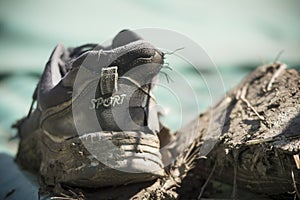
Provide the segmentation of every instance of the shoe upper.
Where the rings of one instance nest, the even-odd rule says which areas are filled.
[[[151,92],[156,78],[163,64],[163,53],[156,49],[149,43],[143,40],[136,34],[127,30],[123,30],[113,40],[111,46],[105,47],[94,44],[83,45],[82,47],[65,49],[62,45],[58,45],[54,50],[47,63],[34,95],[37,101],[37,108],[26,118],[23,121],[20,128],[21,137],[35,130],[40,128],[46,133],[54,137],[61,138],[66,138],[93,132],[104,130],[108,131],[145,130],[157,133],[159,128],[158,116],[155,107],[155,100]]]

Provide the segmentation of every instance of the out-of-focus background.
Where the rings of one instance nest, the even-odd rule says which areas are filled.
[[[300,66],[300,2],[296,0],[266,0],[244,1],[232,0],[221,2],[216,0],[208,1],[191,0],[187,1],[176,1],[166,0],[162,1],[130,0],[100,1],[96,0],[82,1],[75,2],[70,0],[37,1],[33,0],[23,1],[10,0],[0,2],[0,133],[0,150],[14,154],[16,150],[15,141],[7,142],[15,133],[10,127],[13,122],[26,114],[30,106],[32,92],[51,52],[57,43],[63,43],[66,47],[79,45],[89,42],[102,42],[111,38],[122,29],[160,28],[169,29],[185,35],[203,47],[219,69],[227,90],[237,84],[246,73],[263,62],[267,63],[272,62],[281,50],[285,51],[280,57],[281,61],[293,67]],[[209,104],[205,94],[199,94],[202,101],[200,110],[205,110]],[[217,87],[215,92],[224,92],[223,87]],[[195,87],[206,87],[200,84]]]
[[[93,0],[76,2],[69,0],[36,1],[32,0],[24,1],[9,0],[0,2],[0,133],[0,151],[14,154],[16,150],[16,140],[10,141],[7,140],[16,133],[10,127],[13,122],[26,114],[30,106],[32,92],[51,52],[57,43],[63,43],[66,47],[79,45],[89,42],[102,42],[111,38],[122,29],[160,28],[169,29],[185,35],[203,47],[220,71],[226,91],[237,84],[251,69],[264,62],[268,63],[273,61],[278,53],[283,50],[280,60],[293,67],[300,66],[300,2],[296,0],[287,0],[245,1],[231,0],[224,2],[216,1],[200,1],[196,0],[186,1],[180,1],[166,0],[162,1],[132,0],[124,1],[120,0],[110,1],[103,1]],[[209,104],[208,98],[202,95],[201,100],[200,110],[205,110]],[[224,93],[222,86],[216,88],[216,92]],[[201,84],[195,87],[206,87]],[[218,76],[214,72],[211,77]]]
[[[10,128],[11,124],[26,114],[30,106],[32,93],[47,60],[51,52],[57,43],[61,43],[67,46],[77,46],[89,42],[103,42],[112,37],[122,29],[137,29],[154,27],[168,29],[184,34],[204,48],[217,67],[224,82],[225,90],[232,88],[248,73],[257,66],[263,63],[273,62],[280,51],[284,51],[279,60],[285,62],[291,67],[300,67],[300,0],[251,0],[241,1],[237,0],[219,1],[215,0],[207,1],[192,0],[186,1],[165,0],[161,1],[135,0],[122,0],[106,1],[92,0],[84,1],[58,0],[46,1],[30,0],[26,1],[8,0],[1,0],[0,5],[0,152],[6,152],[13,156],[17,149],[17,140],[8,140],[17,133]],[[198,94],[201,104],[199,110],[204,111],[209,105],[209,97],[204,94]],[[205,90],[205,85],[198,84],[196,79],[194,85],[197,91]],[[202,73],[208,73],[212,79],[219,76],[216,72],[208,70]],[[223,87],[215,87],[216,93],[224,93]]]

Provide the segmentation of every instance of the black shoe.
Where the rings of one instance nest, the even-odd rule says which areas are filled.
[[[151,180],[164,174],[163,166],[159,150],[160,146],[158,137],[159,125],[158,115],[155,109],[156,102],[151,92],[154,81],[162,67],[163,61],[163,53],[156,49],[150,44],[132,32],[126,30],[121,32],[114,38],[111,46],[105,47],[94,44],[89,44],[74,48],[64,49],[63,45],[58,45],[53,52],[47,64],[33,97],[37,104],[36,109],[30,109],[29,115],[17,123],[19,134],[21,139],[17,156],[17,160],[23,167],[40,173],[45,183],[51,185],[58,183],[63,183],[76,186],[93,187],[124,184]]]

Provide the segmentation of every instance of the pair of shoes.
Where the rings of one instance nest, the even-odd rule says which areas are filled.
[[[156,78],[163,65],[164,54],[149,43],[143,40],[132,31],[124,30],[117,34],[113,40],[111,46],[106,47],[95,44],[87,44],[79,47],[66,49],[60,44],[55,48],[47,63],[41,78],[33,95],[33,101],[28,116],[18,121],[15,126],[18,130],[20,142],[16,160],[23,167],[28,170],[39,173],[44,183],[48,185],[54,185],[58,183],[84,187],[96,187],[125,184],[152,180],[164,174],[160,151],[160,142],[158,138],[159,126],[158,112],[155,110],[156,102],[151,92]]]

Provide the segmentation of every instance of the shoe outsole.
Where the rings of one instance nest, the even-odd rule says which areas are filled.
[[[62,183],[75,186],[92,188],[116,185],[121,185],[152,180],[158,177],[164,176],[163,165],[161,159],[161,155],[159,151],[159,141],[156,135],[138,131],[114,132],[103,131],[95,133],[91,133],[80,136],[69,138],[59,142],[44,132],[37,132],[35,138],[31,138],[27,143],[23,140],[24,145],[20,144],[20,152],[17,157],[17,161],[21,162],[22,166],[30,165],[31,167],[34,159],[35,166],[35,170],[38,170],[45,184],[50,185],[54,185],[57,183]],[[38,144],[33,144],[35,140]],[[25,154],[21,152],[27,151]],[[36,151],[38,148],[40,151]]]

